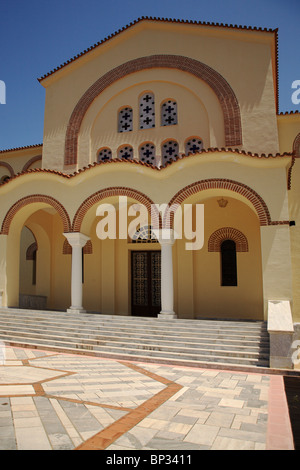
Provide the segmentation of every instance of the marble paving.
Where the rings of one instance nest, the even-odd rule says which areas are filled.
[[[0,373],[0,450],[129,450],[270,450],[274,449],[293,450],[293,442],[286,401],[283,391],[283,378],[279,374],[275,376],[253,372],[242,372],[192,368],[145,363],[133,363],[86,356],[4,346],[1,350]]]

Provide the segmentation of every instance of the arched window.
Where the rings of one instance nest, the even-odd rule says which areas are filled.
[[[105,147],[101,149],[100,149],[98,153],[98,162],[100,162],[104,161],[111,160],[112,156],[112,154],[111,149]]]
[[[162,104],[161,109],[161,125],[164,126],[168,126],[177,124],[177,104],[175,100],[167,100]]]
[[[151,92],[146,92],[140,97],[139,104],[139,125],[140,129],[152,128],[155,127],[155,105],[154,94]]]
[[[154,144],[150,142],[146,142],[148,143],[143,143],[139,148],[139,157],[140,161],[150,164],[155,165],[155,153],[156,153]]]
[[[158,242],[157,238],[152,229],[152,226],[146,225],[147,226],[140,227],[133,236],[132,239],[132,243],[158,243]]]
[[[221,245],[221,286],[237,286],[237,272],[236,249],[236,243],[232,240],[224,240]]]
[[[131,107],[124,107],[126,108],[122,108],[119,112],[118,119],[118,132],[122,133],[123,132],[128,132],[133,130],[133,112]]]
[[[203,146],[203,144],[202,140],[197,137],[192,137],[187,140],[185,144],[185,152],[187,156],[190,153],[197,153],[202,150]]]
[[[162,163],[163,167],[166,163],[169,163],[173,161],[175,161],[179,154],[179,149],[178,142],[174,140],[169,140],[162,144]]]
[[[124,145],[118,149],[118,158],[123,159],[133,159],[133,150],[132,146],[128,145]]]

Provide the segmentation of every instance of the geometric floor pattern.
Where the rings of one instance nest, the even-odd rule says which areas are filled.
[[[0,450],[143,450],[237,450],[294,449],[285,397],[282,393],[282,377],[265,374],[192,368],[129,362],[12,347],[2,347],[0,358]]]

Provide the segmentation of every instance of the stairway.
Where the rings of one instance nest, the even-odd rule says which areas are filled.
[[[179,319],[166,321],[157,318],[107,315],[89,313],[75,314],[64,312],[40,311],[6,308],[0,308],[0,340],[8,345],[37,348],[60,352],[80,353],[120,360],[127,360],[199,367],[218,367],[228,369],[237,368],[269,368],[269,339],[265,322],[254,321],[190,320]]]

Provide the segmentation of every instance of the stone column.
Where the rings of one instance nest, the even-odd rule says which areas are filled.
[[[174,243],[174,231],[170,229],[163,229],[155,232],[161,246],[161,311],[158,315],[158,318],[163,319],[171,319],[178,318],[174,311],[174,298],[173,275],[172,247]]]
[[[67,312],[72,313],[76,313],[85,312],[82,305],[82,249],[90,238],[85,235],[78,232],[72,233],[63,233],[72,247],[72,260],[71,283],[71,305]]]

